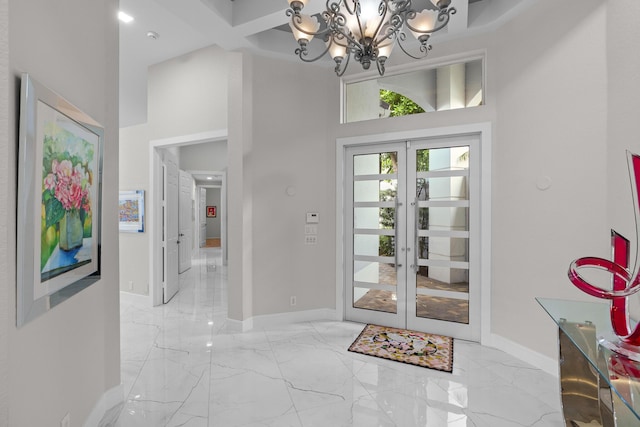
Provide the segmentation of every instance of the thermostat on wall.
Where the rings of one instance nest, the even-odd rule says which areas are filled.
[[[319,223],[319,214],[317,213],[306,213],[306,223]]]

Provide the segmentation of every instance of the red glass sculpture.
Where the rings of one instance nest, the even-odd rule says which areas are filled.
[[[578,259],[571,263],[568,274],[570,281],[581,290],[588,294],[598,298],[611,300],[610,316],[613,330],[623,344],[635,346],[640,346],[640,324],[632,327],[628,309],[628,297],[640,291],[640,280],[636,267],[633,272],[629,270],[629,251],[630,241],[613,230],[611,231],[612,260],[595,257],[586,257]],[[640,215],[640,196],[639,192],[640,184],[640,156],[628,152],[628,159],[637,228]],[[604,289],[590,283],[581,276],[579,272],[580,268],[591,268],[604,269],[613,275],[611,290]]]

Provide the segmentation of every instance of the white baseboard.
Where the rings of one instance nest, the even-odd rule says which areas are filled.
[[[554,359],[537,352],[497,334],[490,334],[490,342],[483,344],[503,351],[540,369],[555,377],[559,377],[559,368],[558,361]]]
[[[246,319],[242,321],[227,318],[226,328],[228,332],[234,332],[239,333],[248,331],[253,329],[253,318]]]
[[[100,423],[107,412],[112,408],[120,404],[124,401],[124,388],[123,383],[105,392],[101,397],[84,423],[84,427],[96,427],[100,425]]]
[[[120,290],[120,299],[122,300],[135,301],[143,302],[147,305],[151,306],[151,300],[149,295],[147,295],[131,292],[124,290]]]
[[[329,320],[336,320],[336,311],[333,309],[324,308],[326,309],[318,309],[281,313],[257,316],[252,318],[254,327],[266,328],[271,327],[295,323]]]
[[[330,321],[340,320],[335,310],[326,308],[324,309],[319,309],[299,311],[255,316],[242,321],[231,319],[227,319],[227,329],[232,332],[245,332],[257,328],[265,328],[296,323],[315,321],[332,320]]]

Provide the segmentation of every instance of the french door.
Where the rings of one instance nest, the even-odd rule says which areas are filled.
[[[345,225],[346,319],[448,335],[457,338],[479,341],[480,325],[479,248],[479,137],[471,135],[350,147],[345,152]]]

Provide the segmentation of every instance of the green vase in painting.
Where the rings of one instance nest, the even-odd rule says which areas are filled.
[[[60,229],[59,245],[62,250],[68,251],[82,246],[83,242],[83,227],[79,210],[75,209],[67,211],[59,223]]]

